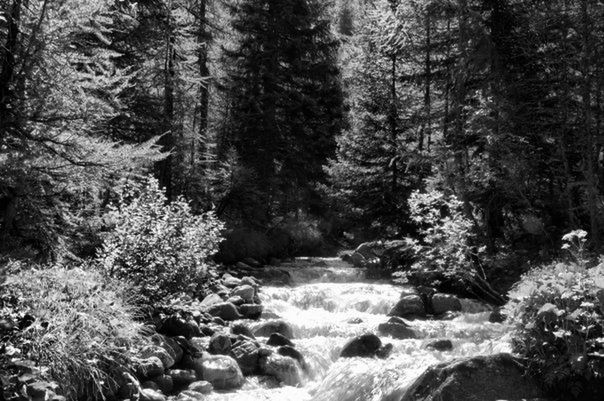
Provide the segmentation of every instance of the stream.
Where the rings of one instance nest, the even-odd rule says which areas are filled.
[[[309,367],[301,387],[278,386],[260,377],[248,377],[242,388],[234,392],[215,392],[203,399],[215,401],[273,400],[278,401],[350,401],[381,400],[395,390],[399,393],[409,386],[428,366],[455,358],[504,352],[510,352],[509,327],[488,321],[489,311],[485,306],[471,300],[462,300],[462,313],[451,320],[414,320],[409,322],[420,339],[397,340],[386,336],[380,336],[383,343],[393,343],[393,350],[388,358],[339,358],[339,353],[346,342],[356,336],[369,332],[377,333],[377,325],[388,320],[387,314],[403,293],[413,293],[413,288],[392,284],[388,281],[367,280],[363,269],[354,268],[337,258],[299,259],[283,267],[290,275],[293,286],[263,284],[260,295],[265,311],[273,312],[292,325],[295,347],[302,352]],[[424,345],[437,339],[450,339],[453,344],[453,351],[427,350]],[[257,338],[262,343],[266,338]]]

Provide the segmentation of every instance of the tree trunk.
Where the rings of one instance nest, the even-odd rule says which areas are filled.
[[[5,44],[0,47],[0,109],[0,145],[3,141],[14,123],[11,109],[12,95],[11,85],[13,84],[15,71],[15,56],[17,52],[19,27],[21,11],[21,0],[14,0],[10,7],[10,11],[6,13],[7,21],[7,35]]]

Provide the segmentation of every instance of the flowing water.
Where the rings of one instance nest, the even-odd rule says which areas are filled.
[[[300,260],[286,267],[293,282],[293,286],[273,286],[265,284],[262,288],[261,298],[266,311],[274,312],[293,326],[295,346],[304,356],[309,367],[301,387],[281,386],[257,377],[248,377],[242,389],[228,393],[214,393],[207,399],[219,401],[268,400],[275,401],[349,401],[382,400],[394,391],[401,392],[419,376],[428,366],[459,357],[510,351],[507,326],[488,322],[489,310],[478,303],[463,300],[463,313],[451,320],[415,320],[410,323],[420,339],[395,340],[389,337],[381,337],[383,343],[393,343],[393,351],[387,359],[367,358],[337,358],[343,346],[350,338],[369,332],[377,333],[377,325],[388,320],[387,314],[404,292],[413,293],[413,288],[394,285],[385,281],[366,281],[363,269],[353,268],[338,259]],[[454,347],[452,351],[438,351],[425,349],[425,344],[436,339],[451,339]]]

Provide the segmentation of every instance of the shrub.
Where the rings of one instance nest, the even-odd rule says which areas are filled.
[[[126,279],[135,284],[146,302],[150,303],[164,300],[171,295],[183,292],[195,291],[206,274],[209,266],[209,259],[217,250],[222,237],[223,224],[211,213],[194,216],[189,205],[182,197],[168,204],[166,197],[155,179],[149,178],[141,185],[125,184],[120,192],[117,204],[112,207],[108,217],[116,225],[105,239],[96,261],[113,277]]]
[[[574,260],[547,265],[527,273],[510,293],[510,301],[506,307],[506,311],[512,321],[516,323],[513,341],[515,351],[529,359],[529,372],[542,380],[546,388],[563,399],[590,400],[602,400],[604,396],[604,259],[595,267],[587,268],[587,263],[583,256],[584,231],[575,231],[563,237],[565,242],[564,249],[570,249],[575,256]]]
[[[69,399],[100,399],[113,395],[118,388],[123,371],[129,366],[130,350],[139,340],[140,324],[133,321],[137,312],[131,298],[133,291],[127,284],[109,278],[99,272],[75,268],[52,267],[45,269],[29,268],[25,271],[9,274],[1,287],[0,308],[0,319],[11,322],[21,329],[12,331],[4,340],[9,354],[23,363],[33,362],[44,375],[43,379],[59,383],[61,393]]]

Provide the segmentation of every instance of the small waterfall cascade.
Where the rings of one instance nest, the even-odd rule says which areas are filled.
[[[273,312],[292,325],[296,347],[304,356],[308,366],[303,385],[298,387],[282,386],[260,377],[248,377],[243,387],[235,392],[212,393],[203,400],[222,401],[251,401],[255,400],[284,401],[379,401],[395,390],[401,391],[408,386],[429,366],[456,358],[504,352],[510,352],[509,327],[488,321],[489,309],[474,301],[462,300],[462,314],[450,320],[414,320],[409,323],[418,335],[418,339],[397,340],[387,336],[380,336],[382,343],[393,343],[393,350],[388,358],[339,358],[340,351],[350,338],[369,332],[377,333],[378,324],[388,321],[387,314],[403,293],[414,293],[414,288],[395,285],[385,281],[365,280],[365,270],[355,268],[336,258],[298,259],[282,268],[288,270],[293,286],[273,286],[265,284],[260,295],[266,311]],[[437,339],[450,339],[454,348],[448,352],[426,349],[426,344]],[[259,337],[260,342],[267,340]]]

